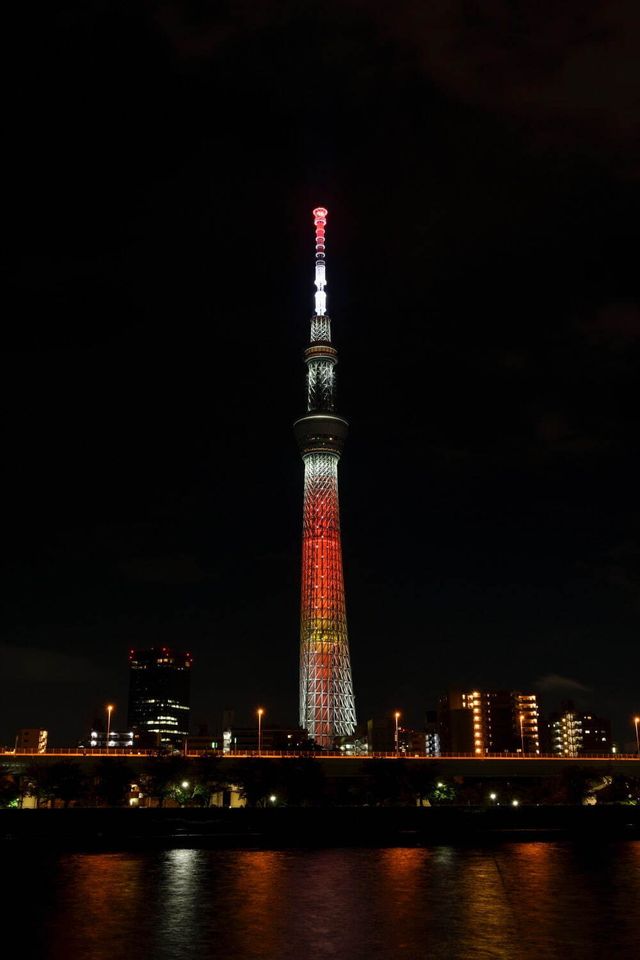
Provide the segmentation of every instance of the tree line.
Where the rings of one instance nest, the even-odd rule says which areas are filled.
[[[67,761],[31,765],[19,774],[0,766],[0,807],[21,807],[28,797],[31,805],[118,807],[129,805],[134,783],[144,802],[156,806],[205,807],[228,800],[228,792],[235,789],[246,806],[426,806],[451,804],[481,806],[518,804],[615,803],[640,803],[640,779],[626,776],[605,776],[587,768],[573,768],[554,778],[485,780],[474,778],[446,778],[436,764],[410,764],[402,760],[368,760],[364,776],[327,777],[321,763],[313,758],[219,760],[212,756],[188,761],[178,757],[153,758],[136,769],[125,760],[101,758],[93,767]]]

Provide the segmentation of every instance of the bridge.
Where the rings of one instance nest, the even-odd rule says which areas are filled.
[[[366,776],[374,761],[403,762],[411,766],[424,765],[443,778],[451,777],[488,778],[546,778],[560,775],[566,770],[587,768],[603,776],[622,774],[640,778],[640,754],[585,755],[569,757],[552,754],[502,754],[478,756],[471,754],[460,754],[432,756],[386,752],[357,756],[328,752],[317,753],[286,751],[234,751],[227,753],[212,751],[192,751],[161,755],[182,758],[189,763],[207,757],[215,758],[224,765],[247,760],[278,761],[313,759],[322,765],[329,777]],[[138,751],[134,749],[98,748],[56,748],[40,754],[36,750],[19,752],[11,751],[0,752],[0,765],[18,773],[33,765],[49,765],[63,760],[83,765],[106,759],[130,761],[133,768],[137,769],[160,757],[157,750]]]

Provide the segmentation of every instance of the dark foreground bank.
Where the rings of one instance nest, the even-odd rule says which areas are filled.
[[[448,807],[444,808],[340,808],[322,809],[300,808],[250,809],[84,809],[28,810],[10,809],[0,810],[0,842],[44,845],[67,849],[132,849],[154,847],[195,847],[248,848],[371,846],[375,847],[418,846],[437,843],[475,843],[487,840],[547,840],[568,839],[640,840],[640,806],[583,807],[577,806],[540,807],[509,808]]]

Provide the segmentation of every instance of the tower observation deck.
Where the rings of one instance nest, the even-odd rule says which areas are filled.
[[[327,210],[320,206],[313,211],[315,230],[315,312],[311,319],[310,342],[304,354],[307,371],[307,413],[295,422],[294,430],[304,464],[304,486],[300,658],[300,724],[320,747],[333,747],[334,738],[354,733],[356,718],[348,639],[340,530],[338,486],[338,464],[348,430],[348,422],[335,412],[335,370],[338,354],[331,341],[331,323],[326,311],[326,275],[325,242]]]

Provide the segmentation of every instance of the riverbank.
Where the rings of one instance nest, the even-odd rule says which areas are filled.
[[[343,847],[390,847],[536,840],[640,840],[640,806],[586,806],[522,807],[516,808],[439,807],[435,808],[382,807],[226,809],[146,809],[72,808],[65,810],[0,810],[0,843],[74,850],[199,847],[226,848]]]

